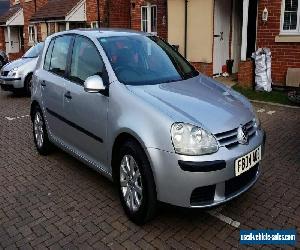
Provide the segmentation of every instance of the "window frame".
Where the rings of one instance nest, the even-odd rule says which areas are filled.
[[[98,29],[99,28],[98,21],[92,21],[90,24],[91,28],[94,29]]]
[[[283,29],[284,23],[285,5],[285,0],[282,0],[281,6],[281,10],[280,27],[280,34],[283,35],[300,35],[300,0],[296,0],[298,1],[297,20],[297,26],[295,30],[285,30]]]
[[[28,40],[29,44],[35,44],[37,41],[37,32],[36,25],[29,25],[28,28]],[[33,32],[30,31],[32,30]]]
[[[148,3],[147,5],[141,6],[141,31],[149,33],[155,35],[157,35],[158,24],[157,19],[157,5],[153,5]],[[155,23],[156,31],[152,31],[152,9],[155,9],[156,18]],[[147,17],[147,19],[143,19],[143,9],[146,9]],[[146,21],[147,23],[147,31],[143,30],[143,22]]]
[[[73,80],[70,76],[71,72],[71,67],[73,54],[75,42],[76,38],[80,37],[88,40],[92,43],[96,50],[98,54],[103,65],[103,70],[102,75],[101,77],[105,86],[108,86],[109,84],[109,78],[108,71],[107,71],[105,63],[101,54],[93,40],[86,36],[78,34],[76,34],[73,36],[73,40],[71,44],[71,51],[70,49],[68,53],[69,53],[67,61],[68,65],[67,70],[66,79],[71,82],[80,86],[84,87],[84,84],[78,82]]]
[[[69,34],[59,35],[52,38],[49,42],[47,48],[47,50],[43,59],[43,70],[47,71],[47,72],[59,77],[69,80],[68,78],[70,66],[69,61],[70,63],[70,52],[72,51],[75,38],[75,35],[71,33]],[[53,52],[54,46],[55,48],[56,39],[61,37],[65,37],[67,36],[71,37],[70,44],[67,54],[66,66],[65,73],[62,75],[56,73],[50,70]],[[54,41],[53,47],[51,53],[49,68],[50,69],[45,69],[45,64],[46,56],[47,54],[52,41]]]

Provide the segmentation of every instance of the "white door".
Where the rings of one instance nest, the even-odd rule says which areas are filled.
[[[213,73],[218,74],[222,73],[222,66],[227,64],[226,62],[229,58],[229,44],[230,30],[231,8],[231,1],[227,0],[215,0],[214,19],[214,48],[213,69]]]
[[[5,35],[6,51],[8,53],[18,53],[20,50],[20,37],[19,28],[15,26],[10,26],[10,49],[9,51],[9,46],[8,31],[6,27],[5,31]]]

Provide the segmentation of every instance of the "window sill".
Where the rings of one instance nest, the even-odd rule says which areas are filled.
[[[291,35],[281,34],[275,37],[275,42],[277,43],[281,43],[296,42],[296,43],[300,42],[300,32],[299,35]]]

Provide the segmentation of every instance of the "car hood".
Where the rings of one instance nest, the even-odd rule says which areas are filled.
[[[224,132],[236,128],[240,125],[248,122],[253,118],[252,107],[249,101],[244,97],[231,89],[216,82],[212,79],[202,75],[179,82],[164,83],[156,85],[152,85],[136,86],[128,85],[127,88],[135,94],[169,116],[176,122],[186,122],[201,126],[214,134]]]
[[[36,58],[19,58],[19,59],[12,61],[5,65],[3,69],[5,71],[9,71],[15,68],[17,68],[26,64],[29,62],[30,62],[38,59]]]

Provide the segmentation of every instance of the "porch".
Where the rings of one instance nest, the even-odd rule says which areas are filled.
[[[2,34],[2,39],[1,43],[2,45],[2,49],[4,49],[10,60],[12,60],[19,57],[19,56],[23,54],[24,50],[23,28],[24,26],[24,18],[23,9],[18,5],[14,6],[12,6],[8,11],[8,12],[3,15],[0,20],[0,26]]]
[[[253,80],[253,68],[252,61],[248,60],[256,49],[256,33],[257,11],[257,0],[250,1],[248,0],[184,0],[168,0],[168,38],[170,43],[179,46],[179,50],[189,61],[193,63],[198,70],[208,75],[217,77],[222,75],[223,72],[237,73],[239,78],[239,82],[244,81],[248,82]],[[228,67],[228,61],[232,61],[232,71]]]

